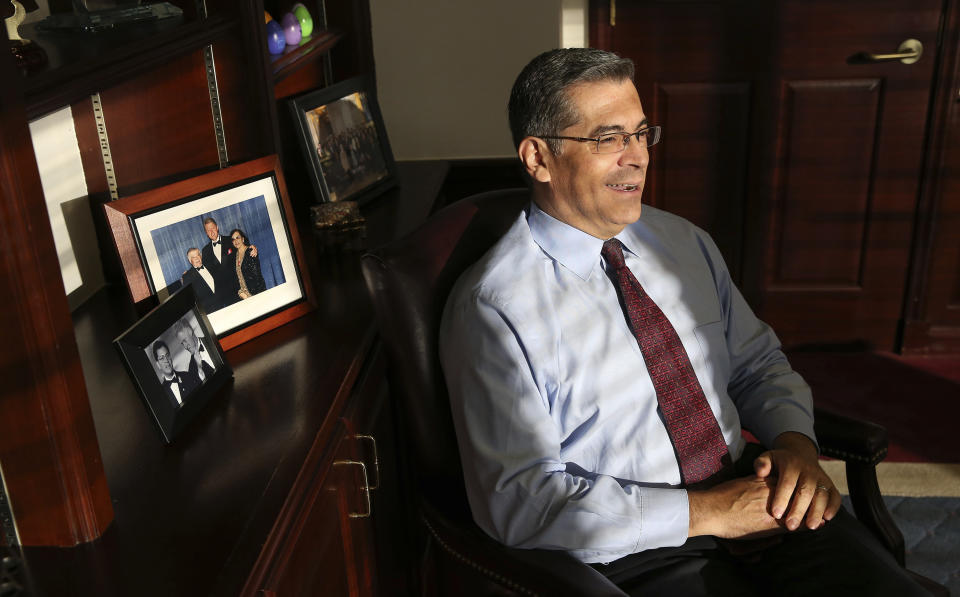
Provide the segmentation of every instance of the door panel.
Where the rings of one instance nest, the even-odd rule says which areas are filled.
[[[786,105],[783,109],[786,130],[780,138],[786,157],[778,190],[781,200],[775,202],[776,240],[770,260],[773,267],[768,289],[784,291],[791,287],[825,290],[831,287],[860,290],[868,216],[871,172],[875,157],[880,91],[878,80],[842,81],[787,81]]]
[[[786,345],[862,341],[887,350],[895,348],[906,286],[940,16],[941,0],[797,0],[688,3],[641,1],[617,3],[615,27],[609,24],[609,2],[595,0],[591,5],[591,43],[635,60],[638,88],[651,121],[664,125],[664,142],[652,152],[652,173],[646,201],[688,218],[712,233],[751,304],[774,328]],[[892,53],[908,37],[921,41],[925,50],[917,63],[863,62],[858,53]]]

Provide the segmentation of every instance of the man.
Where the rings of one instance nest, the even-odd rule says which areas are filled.
[[[186,321],[182,319],[178,322],[176,333],[182,347],[187,351],[191,358],[189,363],[188,372],[196,376],[199,380],[201,384],[213,374],[216,368],[208,351],[201,340],[197,336],[192,326]]]
[[[633,82],[633,63],[609,53],[586,48],[546,52],[527,65],[514,84],[509,106],[511,130],[523,166],[532,181],[533,202],[499,242],[455,284],[441,324],[440,347],[473,517],[489,535],[512,547],[563,549],[598,568],[627,591],[648,595],[888,594],[909,596],[920,591],[863,527],[840,507],[840,494],[818,463],[809,388],[789,366],[772,331],[755,317],[733,284],[717,248],[707,234],[681,219],[640,203],[652,144],[658,142],[661,130],[648,122]],[[741,436],[741,422],[767,447],[747,446]]]
[[[221,306],[216,294],[216,284],[213,273],[204,265],[200,249],[194,247],[189,249],[186,254],[187,258],[191,265],[181,277],[181,285],[192,285],[199,304],[208,314],[218,310]]]
[[[192,392],[200,385],[200,381],[196,375],[188,371],[174,371],[172,360],[169,349],[165,342],[158,339],[152,346],[153,354],[158,367],[164,378],[161,382],[166,394],[175,408],[179,408],[189,397]]]
[[[217,222],[210,216],[203,220],[204,229],[209,241],[202,249],[202,262],[212,273],[217,286],[216,296],[221,308],[232,305],[240,300],[239,292],[239,279],[236,272],[235,251],[229,236],[220,236]],[[251,246],[251,255],[256,257],[256,248]]]

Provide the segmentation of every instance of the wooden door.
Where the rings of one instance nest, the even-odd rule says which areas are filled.
[[[749,301],[787,345],[864,342],[886,350],[895,349],[906,287],[942,4],[941,0],[760,0],[695,2],[622,1],[615,4],[615,24],[610,25],[610,1],[594,0],[591,6],[591,43],[636,60],[638,88],[649,118],[664,126],[664,142],[654,150],[648,202],[687,217],[713,234]],[[922,42],[923,54],[915,64],[864,61],[860,53],[893,53],[907,38]]]

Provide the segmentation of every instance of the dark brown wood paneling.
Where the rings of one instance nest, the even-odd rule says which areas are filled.
[[[633,59],[637,67],[636,82],[641,99],[647,102],[664,86],[750,84],[746,155],[734,170],[745,173],[744,209],[730,217],[742,222],[740,239],[727,239],[728,231],[712,222],[705,226],[731,260],[729,247],[739,248],[741,286],[752,307],[775,328],[786,345],[835,342],[865,342],[887,350],[897,347],[921,176],[941,13],[945,5],[941,0],[919,0],[910,4],[896,0],[747,0],[692,4],[672,2],[621,2],[616,7],[616,26],[610,26],[608,1],[591,0],[591,42]],[[654,149],[647,196],[678,212],[697,202],[701,188],[683,179],[688,163],[675,164],[673,143],[699,143],[691,136],[678,140],[672,129],[701,119],[702,106],[676,104],[671,99],[668,112],[660,115],[660,106],[644,105],[650,118],[666,122],[664,147]],[[925,50],[919,62],[909,65],[894,61],[860,64],[850,58],[863,52],[892,53],[908,38],[920,40]],[[712,111],[722,109],[722,96],[713,97]],[[712,207],[737,211],[738,205]]]
[[[200,169],[218,167],[219,159],[202,52],[198,51],[172,60],[160,67],[101,92],[101,99],[120,196],[129,195],[194,174]]]
[[[256,86],[250,84],[250,80],[253,75],[244,53],[245,49],[237,40],[229,39],[213,45],[213,52],[227,155],[229,164],[243,163],[275,152],[269,127],[264,126],[269,119],[263,114],[257,101]],[[216,140],[208,140],[207,144]]]
[[[0,57],[0,79],[9,83],[0,86],[0,285],[4,290],[4,308],[0,310],[0,328],[5,334],[0,350],[4,387],[0,401],[0,462],[3,468],[3,479],[21,544],[71,546],[98,538],[114,517],[79,358],[28,126],[23,96],[13,83],[21,77],[9,52]]]
[[[652,112],[656,117],[653,123],[662,125],[666,134],[661,145],[652,149],[652,163],[656,178],[660,181],[652,198],[652,204],[689,220],[713,234],[734,278],[738,280],[746,177],[746,160],[749,130],[750,84],[745,82],[728,83],[665,83],[657,86]]]
[[[902,349],[906,353],[960,353],[960,100],[960,2],[950,2],[944,35],[944,57],[938,69],[939,82],[936,95],[927,148],[928,156],[926,171],[927,183],[921,196],[917,236],[912,264],[911,289],[906,311],[907,322]]]
[[[877,124],[880,96],[880,81],[867,79],[848,81],[787,81],[781,133],[776,145],[783,147],[784,161],[774,205],[779,207],[775,214],[777,233],[773,235],[776,244],[770,262],[774,269],[768,282],[768,288],[801,287],[808,288],[841,287],[860,288],[867,229],[871,174],[876,152]]]

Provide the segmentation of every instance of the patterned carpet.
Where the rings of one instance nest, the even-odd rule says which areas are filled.
[[[904,536],[907,568],[947,587],[953,596],[960,596],[960,511],[960,498],[912,498],[896,496],[888,496],[883,499]],[[853,511],[848,497],[844,497],[844,503],[849,512]]]
[[[812,387],[817,405],[840,413],[873,421],[886,426],[891,447],[888,457],[878,468],[878,477],[885,501],[905,540],[907,567],[948,587],[952,595],[960,596],[960,445],[956,425],[960,417],[960,357],[903,357],[889,353],[859,352],[800,351],[789,354],[791,362]],[[842,491],[847,490],[841,462],[827,461],[823,465]]]

